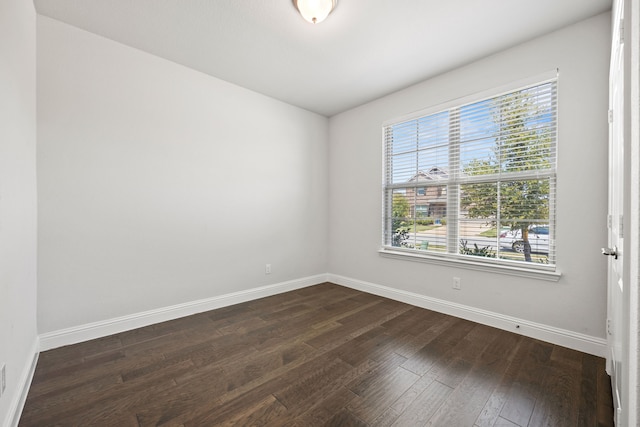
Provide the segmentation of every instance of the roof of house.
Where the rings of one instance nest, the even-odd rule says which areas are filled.
[[[426,171],[418,171],[418,173],[411,178],[410,178],[408,182],[436,181],[448,179],[449,175],[448,171],[446,169],[438,167],[439,166],[435,166]]]

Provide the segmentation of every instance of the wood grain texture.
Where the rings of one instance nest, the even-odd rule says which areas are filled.
[[[462,427],[613,426],[613,414],[610,385],[603,359],[493,328],[336,285],[326,283],[41,353],[19,426],[212,426],[216,425],[307,426],[423,426]]]

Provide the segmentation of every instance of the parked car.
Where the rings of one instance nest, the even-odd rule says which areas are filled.
[[[546,225],[535,225],[529,227],[529,233],[528,235],[531,248],[531,252],[538,253],[549,253],[549,227]],[[499,241],[501,249],[507,248],[519,253],[524,253],[524,242],[522,239],[522,233],[519,229],[517,230],[503,231],[500,235]]]

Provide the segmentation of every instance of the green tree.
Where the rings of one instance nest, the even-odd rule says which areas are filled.
[[[550,166],[550,157],[551,135],[547,132],[540,132],[538,124],[544,112],[528,91],[524,90],[503,96],[495,102],[492,119],[495,124],[493,137],[496,143],[491,157],[487,159],[475,159],[468,162],[463,169],[464,174],[471,176],[504,174],[546,169]],[[468,216],[472,218],[484,218],[498,227],[507,226],[514,230],[520,230],[524,248],[525,261],[531,262],[531,246],[529,240],[529,228],[534,222],[549,221],[549,179],[510,179],[505,181],[469,184],[461,186],[461,207],[468,209]],[[496,223],[499,212],[500,224]]]
[[[406,229],[406,219],[409,215],[410,209],[409,203],[404,195],[398,193],[394,193],[392,203],[392,246],[404,246],[408,237],[408,233]]]
[[[408,217],[410,209],[409,203],[404,195],[398,193],[394,193],[393,196],[392,215],[394,219],[398,218],[398,219],[402,218],[403,219]]]

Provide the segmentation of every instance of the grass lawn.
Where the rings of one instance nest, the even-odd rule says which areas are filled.
[[[441,227],[440,225],[423,225],[417,224],[416,227],[416,231],[418,232],[422,232],[434,229]]]
[[[415,231],[418,232],[423,232],[435,229],[443,226],[441,225],[424,225],[416,224],[415,227]],[[414,232],[413,227],[413,225],[409,226],[406,226],[398,228],[401,229],[405,230],[410,233]]]
[[[497,228],[493,227],[484,231],[479,234],[480,236],[493,238],[497,237]]]

